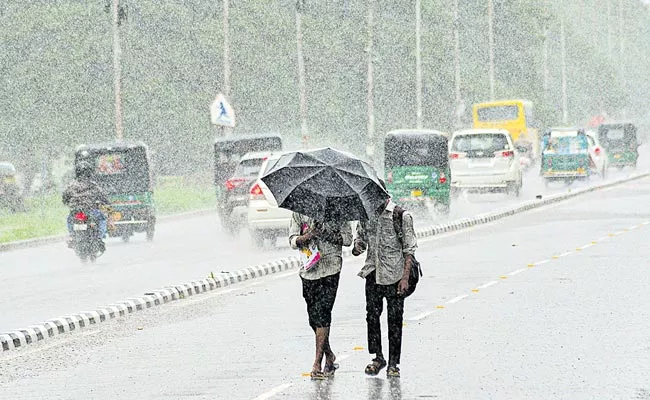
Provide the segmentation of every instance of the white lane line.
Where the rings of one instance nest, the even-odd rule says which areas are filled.
[[[426,318],[434,313],[433,311],[428,311],[414,317],[409,320],[412,321],[419,321]]]
[[[484,284],[477,287],[477,288],[482,289],[484,289],[497,284],[499,282],[497,281],[491,281]]]
[[[580,249],[584,249],[594,246],[592,245],[594,244],[590,243],[585,245],[581,247],[580,248]]]
[[[447,304],[454,304],[470,296],[466,295],[468,294],[463,294],[447,301]]]
[[[285,390],[293,385],[293,383],[288,383],[281,385],[272,389],[267,392],[262,394],[254,399],[255,400],[266,400],[276,395]]]
[[[336,361],[342,361],[350,357],[350,354],[342,354],[344,355],[339,355],[336,359]]]
[[[632,226],[626,229],[630,230],[637,229],[638,227],[638,225],[633,225],[635,226]]]
[[[605,236],[596,240],[598,241],[598,242],[606,240],[610,237],[609,236]]]
[[[511,272],[507,275],[514,276],[522,272],[526,271],[526,269],[522,268],[523,269],[519,269]]]
[[[550,262],[550,260],[548,259],[544,259],[546,260],[542,260],[534,263],[535,266],[542,265]]]
[[[645,221],[647,222],[643,222],[642,225],[649,225],[650,223],[650,221]]]
[[[567,251],[567,252],[561,254],[557,257],[564,257],[569,255],[573,253],[571,251]]]

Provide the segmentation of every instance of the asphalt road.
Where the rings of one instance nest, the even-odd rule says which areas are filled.
[[[57,317],[94,309],[157,289],[208,277],[210,273],[229,272],[296,254],[288,248],[286,241],[279,240],[275,247],[269,243],[263,252],[255,248],[244,230],[236,240],[223,232],[215,215],[158,224],[155,241],[148,243],[142,235],[135,235],[128,244],[118,239],[108,239],[106,253],[93,265],[82,265],[73,252],[61,243],[0,253],[0,285],[3,289],[3,297],[0,303],[0,332],[20,329]],[[464,195],[453,204],[449,219],[466,217],[489,211],[532,198],[541,193],[556,193],[588,185],[584,183],[576,183],[569,188],[560,183],[545,188],[534,170],[527,175],[524,189],[519,199],[502,194]],[[426,225],[441,221],[439,217],[418,215],[418,224]],[[631,171],[617,171],[609,176],[609,180],[628,175]],[[602,181],[596,177],[591,184]]]
[[[365,377],[362,370],[371,357],[365,351],[363,281],[355,275],[361,266],[361,259],[346,260],[334,313],[331,342],[342,366],[332,381],[314,383],[301,375],[310,370],[313,354],[313,340],[295,271],[160,307],[59,340],[52,340],[0,356],[0,398],[99,399],[130,398],[145,399],[412,399],[429,398],[452,399],[650,399],[650,338],[650,319],[646,244],[650,238],[650,178],[597,192],[466,231],[421,241],[418,254],[426,274],[416,292],[407,302],[401,380]]]

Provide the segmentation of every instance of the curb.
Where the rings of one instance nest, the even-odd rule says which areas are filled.
[[[89,312],[84,312],[50,320],[42,324],[11,332],[0,334],[0,344],[3,352],[21,348],[31,344],[119,317],[202,293],[215,290],[241,282],[300,267],[300,260],[294,256],[283,259],[229,273],[223,273],[218,276],[169,287],[159,290],[145,293],[143,297],[133,298]],[[566,193],[551,195],[540,200],[532,200],[491,212],[479,214],[473,217],[465,218],[416,230],[417,238],[423,238],[438,235],[488,223],[521,213],[582,195],[650,176],[650,172],[631,176],[626,178]],[[351,249],[347,248],[343,252],[344,257],[351,256]]]
[[[50,320],[38,325],[8,333],[0,334],[0,343],[3,352],[19,348],[63,334],[75,331],[113,319],[161,305],[249,280],[286,271],[300,266],[300,260],[292,257],[228,273],[224,273],[217,277],[204,279],[186,284],[178,285],[147,293],[143,297],[133,298],[92,311],[83,312]]]
[[[0,253],[19,249],[36,247],[48,244],[60,242],[64,241],[67,235],[56,235],[54,236],[50,236],[38,238],[16,241],[0,244]],[[157,222],[161,223],[179,220],[187,218],[202,216],[216,212],[216,208],[210,208],[208,209],[204,209],[188,212],[157,217]]]

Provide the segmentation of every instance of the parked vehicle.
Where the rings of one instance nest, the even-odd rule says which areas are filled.
[[[508,131],[513,141],[526,140],[532,144],[532,148],[531,157],[534,162],[538,160],[540,156],[539,133],[539,125],[535,118],[533,103],[527,100],[516,100],[505,100],[486,102],[473,105],[473,128],[478,129],[486,128],[489,129],[502,129]]]
[[[72,248],[83,263],[88,261],[95,262],[97,258],[103,253],[105,249],[104,244],[100,237],[100,233],[99,222],[93,217],[93,213],[90,210],[72,209],[69,218],[72,223],[72,231],[69,246]]]
[[[449,156],[451,168],[451,186],[455,195],[461,190],[487,192],[504,191],[518,197],[523,184],[523,174],[519,159],[519,154],[516,150],[512,139],[508,131],[500,129],[469,129],[456,132],[452,136]]]
[[[13,164],[6,162],[0,162],[0,209],[4,208],[8,209],[12,212],[24,211],[24,203],[16,179],[16,170]]]
[[[153,193],[153,180],[148,149],[144,143],[127,141],[99,144],[83,145],[78,148],[75,155],[75,163],[86,161],[97,167],[93,178],[109,197],[111,212],[109,216],[111,222],[108,234],[112,237],[120,237],[126,242],[136,232],[142,232],[146,233],[147,240],[153,240],[155,231],[156,215]]]
[[[576,180],[588,180],[592,173],[591,158],[589,151],[589,142],[584,130],[575,128],[553,128],[545,132],[542,138],[542,144],[543,148],[541,164],[541,174],[544,179],[546,185],[550,182],[560,180],[569,184]]]
[[[261,165],[263,156],[242,163],[242,159],[246,154],[254,152],[265,152],[282,151],[282,138],[278,135],[256,135],[254,136],[239,136],[216,139],[214,146],[214,182],[216,190],[218,212],[222,225],[227,232],[233,234],[239,232],[239,225],[246,220],[249,184],[254,181]]]
[[[608,153],[608,166],[615,167],[621,169],[627,166],[636,167],[639,154],[638,153],[639,141],[638,143],[637,127],[630,123],[619,123],[615,124],[603,124],[598,127],[598,138]]]
[[[404,129],[387,132],[384,143],[384,159],[385,180],[388,192],[399,203],[411,208],[432,203],[438,213],[446,215],[450,212],[450,186],[451,174],[448,155],[448,134],[436,130],[416,129]]]
[[[253,243],[256,247],[262,247],[267,239],[272,243],[275,243],[278,237],[287,237],[289,226],[292,214],[289,210],[279,208],[276,199],[261,178],[270,165],[279,159],[282,153],[274,153],[264,160],[259,170],[257,178],[249,191],[249,199],[247,219],[249,232]]]

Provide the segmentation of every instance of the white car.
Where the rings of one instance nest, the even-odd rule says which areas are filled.
[[[261,179],[269,163],[279,158],[282,153],[276,153],[269,156],[263,163],[255,183],[251,187],[249,192],[248,213],[248,227],[250,235],[254,245],[258,247],[262,247],[266,238],[274,244],[279,236],[288,237],[288,233],[292,212],[285,209],[279,208],[277,203],[273,195]]]
[[[451,187],[454,194],[464,189],[482,191],[503,191],[518,196],[523,183],[523,175],[518,152],[515,147],[508,131],[500,129],[469,129],[456,132],[452,135],[449,154],[451,173]]]
[[[591,131],[587,130],[585,133],[587,137],[589,149],[591,167],[594,172],[604,179],[606,178],[608,166],[608,156],[603,146],[599,142],[596,132]]]

